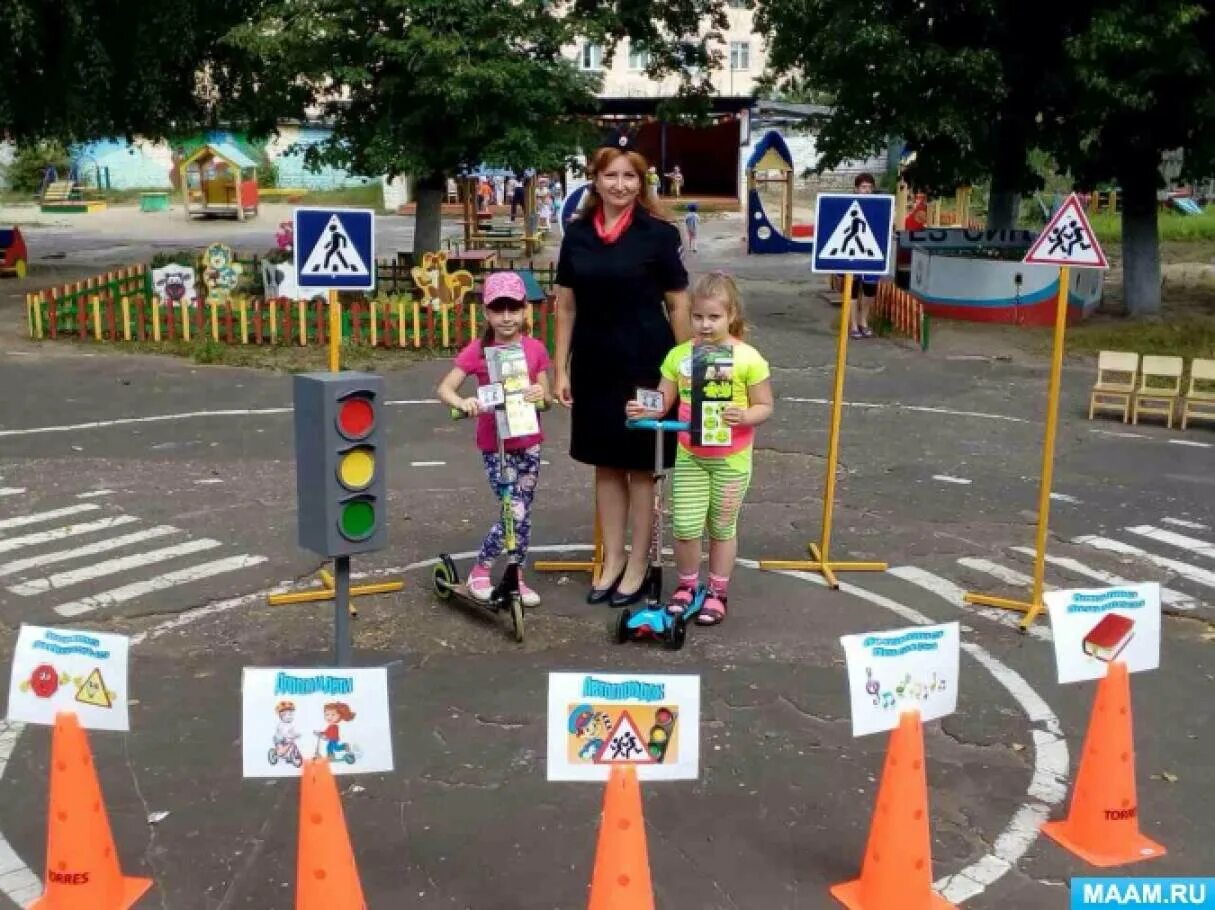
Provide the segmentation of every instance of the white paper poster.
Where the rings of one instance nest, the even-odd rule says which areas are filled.
[[[606,674],[590,673],[550,673],[549,678],[548,707],[548,781],[606,781],[613,765],[634,764],[640,780],[667,780],[696,779],[699,773],[700,677],[695,675]]]
[[[1115,660],[1123,662],[1131,672],[1156,669],[1159,665],[1161,621],[1160,586],[1155,582],[1106,588],[1047,591],[1043,597],[1050,615],[1060,684],[1103,678],[1106,674],[1109,663]]]
[[[74,712],[85,729],[129,731],[128,702],[128,666],[129,638],[122,635],[22,625],[15,648],[10,683],[7,720],[54,725],[56,712]]]
[[[334,774],[376,773],[393,771],[393,759],[386,668],[339,669],[244,668],[242,682],[243,717],[242,738],[244,777],[299,777],[304,760],[326,757]]]
[[[956,711],[959,667],[959,623],[945,624],[841,636],[845,652],[849,679],[853,735],[859,736],[892,730],[898,725],[900,713],[917,709],[923,721],[944,717]]]

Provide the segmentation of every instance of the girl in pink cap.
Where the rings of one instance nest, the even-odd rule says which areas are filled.
[[[467,345],[457,356],[452,369],[438,386],[437,395],[446,404],[477,418],[476,442],[481,452],[491,489],[504,468],[514,469],[513,510],[517,551],[508,554],[523,566],[531,531],[530,515],[540,469],[542,433],[503,440],[506,466],[498,463],[495,417],[491,411],[483,411],[476,396],[462,397],[458,389],[468,376],[475,375],[478,386],[491,383],[484,349],[493,345],[522,344],[531,384],[524,397],[531,403],[547,402],[551,397],[549,371],[551,362],[544,344],[523,333],[527,302],[524,282],[516,272],[493,272],[486,278],[482,295],[486,326],[483,336]],[[489,601],[493,589],[492,565],[505,550],[505,534],[500,518],[486,536],[468,580],[468,591],[480,600]],[[523,606],[532,607],[540,604],[540,596],[527,586],[520,571],[520,589]]]

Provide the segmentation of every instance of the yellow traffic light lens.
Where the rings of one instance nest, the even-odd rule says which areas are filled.
[[[345,487],[353,490],[362,489],[370,484],[374,476],[375,470],[375,459],[371,449],[363,448],[355,448],[343,454],[338,466],[338,478]]]

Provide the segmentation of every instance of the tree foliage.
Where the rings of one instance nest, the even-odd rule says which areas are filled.
[[[224,115],[224,101],[250,83],[253,76],[247,57],[221,39],[231,28],[257,14],[262,0],[158,0],[8,0],[0,6],[0,31],[6,46],[0,57],[0,136],[25,142],[54,138],[65,143],[137,135],[155,139],[216,125]]]

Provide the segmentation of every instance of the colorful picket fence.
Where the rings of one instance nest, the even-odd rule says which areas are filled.
[[[228,301],[166,300],[152,293],[150,270],[141,264],[78,282],[29,294],[26,299],[29,333],[34,340],[72,338],[102,342],[168,342],[201,340],[240,345],[324,345],[328,343],[328,303],[319,297],[311,300],[267,299],[252,295],[235,295]],[[379,293],[370,297],[342,295],[342,343],[439,351],[459,349],[485,328],[479,298],[484,279],[495,268],[476,275],[474,289],[459,306],[432,307],[415,298],[419,293],[405,264],[383,261],[376,264]],[[555,309],[550,291],[555,269],[527,264],[548,298],[528,308],[528,331],[552,349],[555,337]]]
[[[919,299],[909,291],[899,288],[893,281],[885,280],[879,283],[875,301],[870,319],[880,334],[891,334],[907,338],[920,345],[922,350],[927,350],[929,342],[929,317]]]

